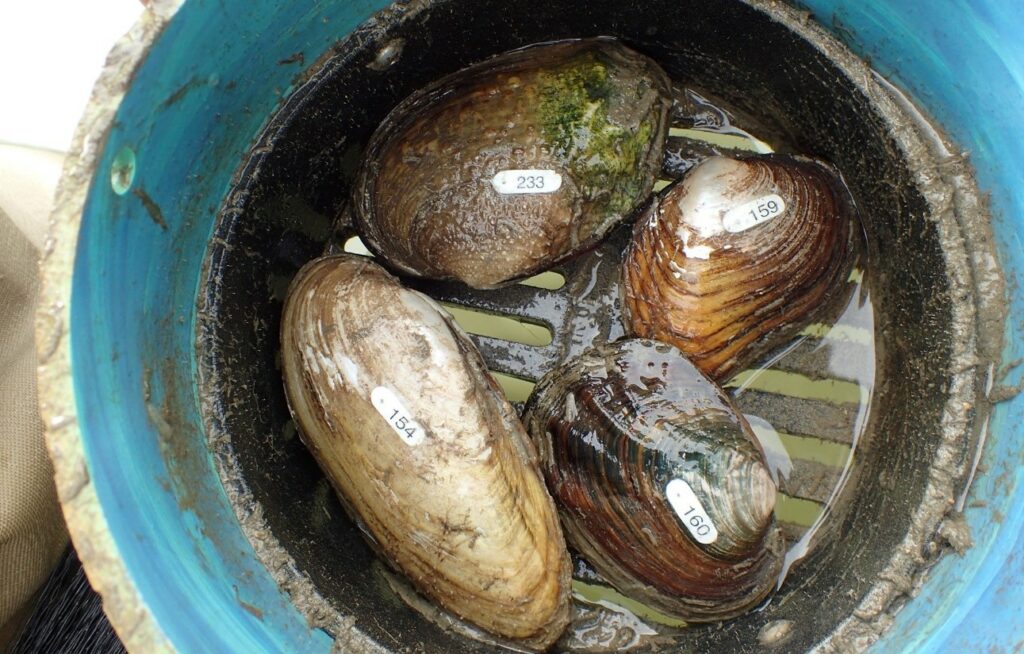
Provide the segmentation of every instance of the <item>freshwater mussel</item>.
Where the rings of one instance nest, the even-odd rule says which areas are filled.
[[[544,477],[559,509],[567,541],[611,584],[625,595],[690,622],[720,621],[739,615],[761,602],[777,584],[784,553],[783,537],[774,517],[776,488],[761,451],[745,419],[735,409],[728,397],[672,346],[644,339],[628,339],[593,347],[542,379],[527,404],[523,420],[538,447]]]
[[[623,289],[627,330],[632,335],[652,338],[675,345],[710,377],[720,382],[787,342],[809,323],[824,318],[849,294],[847,281],[858,249],[859,224],[853,200],[841,178],[829,165],[804,157],[773,154],[737,158],[713,157],[703,161],[653,203],[637,221],[623,266]]]
[[[406,288],[375,263],[348,254],[322,258],[306,265],[291,284],[282,319],[282,361],[287,399],[302,438],[330,480],[350,515],[358,522],[374,548],[422,593],[447,611],[517,646],[543,650],[559,636],[569,620],[569,561],[557,515],[538,470],[536,450],[469,339],[431,299]]]
[[[653,61],[608,38],[539,44],[497,56],[443,78],[407,98],[389,114],[371,138],[354,189],[355,222],[367,246],[391,267],[404,273],[436,279],[456,279],[478,288],[493,287],[540,271],[592,245],[648,197],[660,166],[671,97],[667,76]]]

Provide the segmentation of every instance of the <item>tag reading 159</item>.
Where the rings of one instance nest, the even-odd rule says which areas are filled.
[[[728,211],[723,218],[723,226],[726,231],[733,233],[741,232],[773,219],[783,214],[786,209],[786,205],[782,197],[776,194],[770,194],[743,204]]]

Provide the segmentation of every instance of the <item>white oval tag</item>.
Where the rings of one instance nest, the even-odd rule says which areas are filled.
[[[717,530],[701,503],[687,482],[681,479],[673,479],[667,485],[665,490],[668,501],[693,538],[703,545],[713,544],[718,538]]]
[[[492,180],[492,185],[499,194],[536,194],[551,193],[558,190],[562,183],[562,176],[554,170],[534,169],[514,169],[502,171],[496,174]]]
[[[729,210],[723,218],[723,227],[729,232],[734,233],[741,232],[773,219],[785,212],[786,205],[783,199],[777,194],[771,194],[751,201]]]
[[[395,394],[389,388],[377,386],[371,393],[371,402],[378,412],[401,439],[409,445],[414,446],[422,442],[426,436],[425,430],[414,420],[412,415],[404,406]]]

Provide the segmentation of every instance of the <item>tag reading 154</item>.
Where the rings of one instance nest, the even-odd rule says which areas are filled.
[[[425,431],[413,418],[411,413],[404,406],[397,396],[390,389],[378,386],[371,393],[371,402],[381,416],[387,421],[389,425],[400,438],[410,446],[419,445],[425,438]]]

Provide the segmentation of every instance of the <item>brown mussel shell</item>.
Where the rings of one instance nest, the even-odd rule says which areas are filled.
[[[558,638],[569,620],[570,564],[556,512],[538,471],[535,448],[469,339],[431,299],[404,287],[378,265],[359,257],[343,255],[323,258],[306,265],[291,284],[282,319],[282,359],[287,399],[303,440],[329,478],[341,500],[378,552],[422,593],[449,612],[520,647],[543,650]]]
[[[542,379],[527,404],[523,420],[538,447],[546,481],[558,507],[567,540],[594,568],[622,593],[662,611],[693,622],[721,621],[738,615],[760,603],[777,585],[784,554],[783,536],[774,519],[776,488],[749,426],[725,394],[674,347],[644,339],[629,339],[592,348]]]
[[[671,98],[668,78],[654,62],[610,39],[587,39],[532,46],[498,56],[448,76],[407,98],[388,115],[371,139],[354,190],[355,222],[366,245],[391,267],[408,274],[437,279],[456,279],[478,288],[493,287],[538,272],[590,246],[647,199],[660,166]],[[552,177],[531,179],[524,171],[549,171],[560,176],[562,186],[551,192],[499,191],[493,180],[502,170],[523,173],[523,184],[556,186]]]
[[[831,311],[848,295],[848,279],[859,244],[859,226],[853,201],[841,179],[828,165],[806,158],[774,154],[736,158],[714,157],[705,160],[669,189],[638,219],[623,266],[623,287],[627,333],[674,344],[712,379],[722,382],[798,334],[801,329]]]

